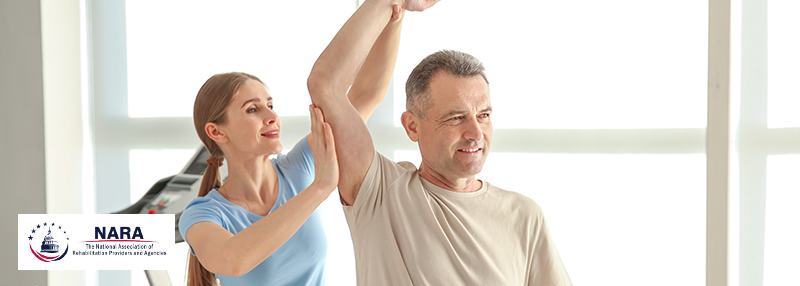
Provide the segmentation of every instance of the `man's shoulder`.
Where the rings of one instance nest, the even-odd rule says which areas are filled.
[[[385,166],[396,166],[405,170],[406,171],[416,171],[417,167],[411,162],[407,161],[395,161],[387,157],[380,152],[376,150],[375,153],[375,161],[379,162]]]

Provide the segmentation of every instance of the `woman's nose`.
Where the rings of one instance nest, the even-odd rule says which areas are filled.
[[[265,124],[268,125],[274,124],[277,121],[278,117],[278,116],[273,110],[269,109],[268,108],[268,112],[264,113],[266,114],[264,120]]]

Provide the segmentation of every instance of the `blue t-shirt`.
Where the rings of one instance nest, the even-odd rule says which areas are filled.
[[[240,277],[216,275],[222,285],[324,285],[324,267],[327,249],[327,242],[318,210],[314,212],[292,237],[270,256],[248,273]],[[226,199],[214,188],[206,196],[196,198],[189,203],[180,218],[179,227],[181,234],[185,240],[186,232],[194,223],[208,221],[217,223],[232,233],[236,234],[263,217],[252,213]],[[313,156],[306,138],[302,138],[287,155],[280,154],[271,161],[278,174],[279,190],[276,201],[270,213],[274,211],[312,183],[314,179],[314,167]]]

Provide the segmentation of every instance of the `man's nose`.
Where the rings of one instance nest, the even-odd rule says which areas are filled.
[[[481,141],[483,138],[483,132],[481,124],[478,122],[477,118],[472,117],[472,118],[466,120],[469,120],[465,124],[464,138],[471,141]]]

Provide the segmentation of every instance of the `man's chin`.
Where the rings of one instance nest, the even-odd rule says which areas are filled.
[[[458,173],[464,178],[474,177],[475,176],[481,172],[483,167],[483,163],[478,166],[464,166]]]

